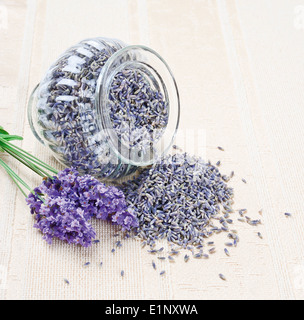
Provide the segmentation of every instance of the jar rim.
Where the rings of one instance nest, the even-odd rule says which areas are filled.
[[[107,61],[102,69],[97,81],[95,96],[96,107],[98,120],[100,120],[100,130],[104,130],[108,138],[108,143],[110,148],[124,163],[140,167],[151,165],[168,152],[174,141],[178,129],[180,118],[180,101],[178,87],[172,71],[166,62],[157,52],[150,48],[142,45],[130,45],[116,51]],[[144,70],[148,72],[164,94],[165,101],[168,105],[169,114],[168,115],[168,121],[163,133],[157,141],[153,141],[153,146],[144,152],[139,148],[135,146],[127,146],[121,142],[110,118],[110,113],[108,108],[109,96],[109,92],[114,76],[120,71],[127,67],[133,70]]]

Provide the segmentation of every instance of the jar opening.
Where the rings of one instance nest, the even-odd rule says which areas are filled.
[[[96,99],[97,115],[101,122],[100,130],[105,130],[109,145],[113,152],[125,163],[137,166],[145,166],[153,164],[168,151],[174,140],[179,123],[180,102],[177,86],[171,71],[165,61],[152,49],[142,46],[128,46],[118,51],[109,58],[100,75],[97,82]]]

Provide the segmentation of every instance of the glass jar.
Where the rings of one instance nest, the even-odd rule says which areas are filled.
[[[112,180],[134,173],[138,167],[148,166],[154,163],[168,151],[172,144],[179,124],[180,104],[177,86],[171,71],[165,61],[152,49],[142,46],[128,46],[119,40],[103,38],[95,38],[85,40],[65,51],[49,69],[40,83],[34,90],[30,98],[28,110],[28,117],[31,128],[34,134],[39,141],[51,149],[56,159],[66,166],[72,166],[76,168],[83,174],[90,174],[100,179]]]

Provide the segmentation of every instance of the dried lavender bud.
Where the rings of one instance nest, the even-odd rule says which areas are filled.
[[[225,276],[223,274],[219,274],[220,279],[223,279],[221,280],[226,281],[227,280]]]
[[[155,270],[156,270],[156,265],[154,261],[152,261],[152,265]]]
[[[225,248],[224,251],[226,255],[230,257],[230,254],[227,248]]]

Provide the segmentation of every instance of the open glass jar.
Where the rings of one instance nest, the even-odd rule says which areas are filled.
[[[152,49],[142,46],[128,46],[119,40],[103,38],[94,38],[85,40],[65,51],[49,69],[40,83],[33,92],[29,101],[28,114],[29,123],[34,134],[39,141],[49,147],[57,160],[66,166],[72,166],[78,169],[82,174],[90,174],[98,178],[110,180],[117,179],[135,172],[137,168],[153,164],[168,151],[172,144],[179,124],[180,104],[177,86],[171,71],[165,61]]]

